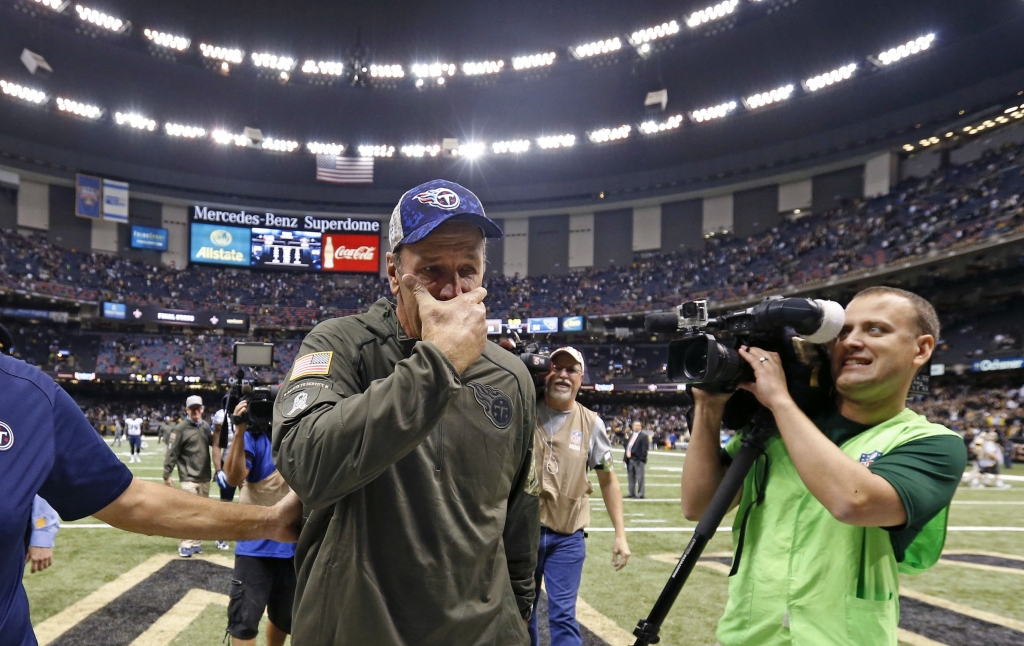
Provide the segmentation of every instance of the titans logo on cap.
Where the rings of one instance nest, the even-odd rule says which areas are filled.
[[[425,204],[446,210],[453,210],[459,207],[461,200],[458,194],[447,188],[438,188],[416,194],[413,198],[421,203]]]

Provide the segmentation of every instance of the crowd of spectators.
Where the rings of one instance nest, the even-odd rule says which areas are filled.
[[[490,315],[516,317],[580,314],[597,315],[668,308],[687,298],[704,298],[721,302],[780,291],[785,287],[810,284],[888,264],[901,263],[936,252],[970,245],[997,236],[1024,231],[1024,204],[1020,201],[1024,178],[1020,156],[1024,146],[1013,143],[967,164],[938,170],[928,177],[901,182],[887,197],[855,201],[832,210],[791,221],[746,239],[716,235],[683,252],[641,254],[627,266],[576,270],[564,276],[491,276],[486,282]],[[362,311],[377,298],[390,295],[386,281],[378,276],[331,275],[312,273],[274,273],[196,266],[184,268],[155,266],[114,256],[62,248],[41,236],[5,231],[0,235],[0,288],[93,302],[109,301],[197,310],[223,310],[251,314],[255,327],[309,327],[326,318]]]

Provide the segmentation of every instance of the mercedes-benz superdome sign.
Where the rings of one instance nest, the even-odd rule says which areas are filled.
[[[275,269],[364,273],[377,273],[380,267],[381,255],[381,221],[343,216],[277,214],[270,212],[255,212],[240,208],[226,208],[195,205],[190,208],[190,261],[197,263]]]

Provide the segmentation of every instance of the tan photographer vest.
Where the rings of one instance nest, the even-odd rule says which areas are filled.
[[[562,427],[551,438],[539,423],[535,430],[534,453],[540,500],[540,520],[543,525],[558,533],[571,534],[589,525],[590,519],[589,495],[593,490],[586,473],[593,426],[597,415],[577,402]]]
[[[273,473],[262,481],[254,483],[246,481],[242,484],[238,500],[241,504],[271,507],[284,498],[290,490],[288,484],[276,468]]]

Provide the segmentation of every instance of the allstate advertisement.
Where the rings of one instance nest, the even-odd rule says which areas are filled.
[[[246,228],[196,223],[191,223],[191,244],[190,261],[200,263],[217,264],[239,266],[250,266],[250,229]]]

